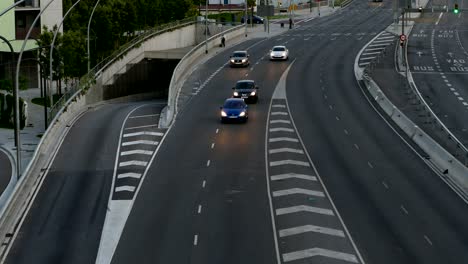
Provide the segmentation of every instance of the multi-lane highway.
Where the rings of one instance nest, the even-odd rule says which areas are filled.
[[[113,231],[118,242],[111,263],[403,263],[459,263],[468,260],[468,207],[391,128],[367,101],[354,77],[355,56],[363,46],[392,22],[391,2],[379,4],[356,0],[349,6],[330,16],[305,22],[289,32],[267,39],[254,39],[225,50],[197,68],[194,73],[207,82],[180,111],[175,123],[167,132],[154,130],[151,121],[135,121],[156,114],[158,106],[152,106],[140,113],[140,104],[112,104],[96,109],[79,119],[62,145],[46,180],[21,228],[7,259],[7,263],[95,263],[102,230]],[[260,101],[249,107],[249,121],[245,124],[220,124],[219,107],[232,92],[231,88],[238,79],[253,79],[259,84]],[[106,213],[115,209],[113,203],[136,198],[120,237],[114,221],[104,221]],[[226,62],[232,50],[248,49],[252,65],[247,68],[228,68]],[[286,45],[290,51],[290,61],[270,63],[267,52],[273,45]],[[148,159],[147,151],[155,155],[153,160]],[[156,150],[151,142],[159,142]]]
[[[468,78],[468,33],[466,29],[468,25],[468,20],[463,12],[455,14],[451,11],[456,1],[443,2],[449,6],[449,12],[426,13],[415,25],[410,36],[408,46],[408,57],[410,68],[418,88],[436,113],[443,122],[462,143],[468,145],[468,92],[466,85]],[[459,7],[463,8],[463,3],[459,3]]]

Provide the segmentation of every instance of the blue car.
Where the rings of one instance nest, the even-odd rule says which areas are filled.
[[[230,98],[225,100],[224,105],[220,108],[221,122],[236,121],[238,121],[247,122],[248,118],[248,107],[244,100],[239,98]]]

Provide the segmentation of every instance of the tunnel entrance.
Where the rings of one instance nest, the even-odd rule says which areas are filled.
[[[169,87],[173,72],[180,59],[144,59],[136,64],[127,65],[127,70],[125,73],[114,76],[115,80],[113,84],[103,86],[103,99],[107,100],[125,96],[146,93],[154,93],[154,99],[167,99]]]

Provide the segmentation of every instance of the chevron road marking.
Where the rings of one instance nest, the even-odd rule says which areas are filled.
[[[122,191],[134,192],[136,188],[137,187],[131,186],[120,186],[115,188],[115,192],[124,192]]]
[[[285,174],[274,175],[270,177],[272,181],[282,180],[295,178],[300,179],[313,181],[317,181],[317,178],[314,176],[307,175],[303,174],[287,173]]]
[[[276,105],[272,105],[272,107],[282,108],[286,108],[286,105],[282,104],[274,104]]]
[[[273,197],[277,197],[289,195],[298,194],[303,194],[320,197],[325,197],[324,193],[320,191],[316,191],[299,188],[290,188],[292,189],[280,190],[272,192],[273,196]]]
[[[125,162],[121,162],[119,163],[119,167],[134,166],[141,166],[145,167],[147,166],[147,162],[139,161],[129,161]]]
[[[282,141],[295,142],[299,142],[299,140],[295,138],[281,137],[277,137],[279,138],[271,138],[270,137],[269,142],[278,142]]]
[[[286,112],[271,112],[272,117],[274,115],[288,115],[288,113]]]
[[[142,144],[149,145],[157,145],[160,143],[157,141],[142,140],[138,140],[136,141],[131,141],[122,143],[122,146],[126,146]]]
[[[124,156],[137,154],[148,155],[152,155],[153,153],[153,151],[139,150],[133,150],[131,151],[127,151],[121,152],[121,156]]]
[[[135,173],[122,173],[124,174],[120,174],[116,177],[119,179],[127,178],[131,178],[140,179],[142,175],[143,174]]]
[[[290,236],[309,232],[321,233],[323,234],[341,237],[345,238],[345,233],[341,230],[324,227],[317,226],[313,225],[305,225],[303,226],[296,227],[280,230],[279,231],[279,236],[282,237]]]
[[[272,132],[294,132],[294,129],[288,128],[270,128],[269,131]]]
[[[277,209],[276,210],[276,214],[278,215],[282,215],[300,212],[309,212],[321,214],[326,215],[334,216],[334,214],[332,210],[323,208],[307,206],[305,205],[298,205],[300,206],[295,206]]]
[[[299,149],[285,148],[279,148],[277,149],[273,149],[269,150],[269,154],[272,154],[286,152],[293,153],[304,154],[303,150]]]
[[[270,166],[274,166],[289,165],[296,165],[301,166],[310,167],[310,166],[309,162],[298,161],[294,160],[280,160],[282,161],[278,161],[270,162]]]
[[[284,262],[286,262],[318,256],[320,256],[337,259],[354,263],[359,263],[355,255],[346,253],[329,250],[320,248],[310,248],[312,249],[308,249],[294,252],[288,253],[282,255],[283,257]]]
[[[272,120],[271,119],[270,124],[279,123],[291,124],[291,121],[287,120]]]
[[[163,136],[164,134],[165,133],[157,132],[151,132],[147,131],[143,131],[141,132],[137,132],[124,134],[123,136],[124,138],[127,137],[139,136],[143,135],[158,136]]]

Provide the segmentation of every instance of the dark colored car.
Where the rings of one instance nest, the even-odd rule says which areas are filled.
[[[248,118],[248,110],[247,112],[248,107],[244,100],[239,98],[229,98],[225,100],[224,105],[220,108],[221,122],[236,121],[238,121],[247,122]]]
[[[264,22],[264,18],[261,17],[256,15],[253,15],[253,19],[252,19],[254,24],[263,24]],[[251,24],[250,19],[252,17],[248,16],[247,17],[247,24]],[[241,19],[241,23],[244,23],[245,19],[245,17],[242,17]]]
[[[236,86],[232,88],[233,90],[233,97],[235,98],[239,98],[243,99],[247,102],[257,103],[258,101],[258,91],[259,87],[257,86],[253,80],[239,80],[236,84]]]
[[[231,67],[235,67],[239,66],[242,67],[246,67],[250,64],[249,55],[247,52],[248,51],[234,51],[232,55],[230,57],[230,65]]]

